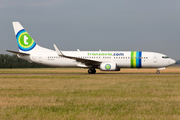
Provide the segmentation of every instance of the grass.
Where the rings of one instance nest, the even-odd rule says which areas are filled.
[[[140,70],[123,69],[122,72],[105,72],[97,72],[101,74],[91,75],[87,75],[87,70],[81,69],[49,69],[0,69],[0,119],[10,120],[11,119],[24,119],[28,120],[41,119],[47,120],[52,119],[91,119],[103,120],[116,119],[166,119],[180,119],[180,75],[179,68],[169,68],[160,73],[162,74],[153,74],[155,69],[144,69],[144,73],[150,72],[151,74],[126,74],[129,73],[143,73],[143,70],[139,71]],[[177,74],[163,74],[164,73],[168,73],[168,72]],[[42,74],[44,73],[50,73],[48,74]]]
[[[72,73],[76,73],[74,74],[79,73],[87,73],[87,70],[89,69],[71,68],[25,68],[21,69],[0,69],[0,74],[16,74],[18,73],[23,74],[27,73],[25,74],[42,74],[40,73],[45,74],[43,73],[52,74],[57,74],[61,73],[59,74],[66,73],[64,74],[69,73],[67,74]],[[97,70],[97,73],[102,74],[120,74],[129,73],[127,74],[132,73],[146,73],[150,74],[149,73],[153,74],[157,72],[155,71],[158,69],[138,69],[134,68],[136,69],[121,69],[120,73],[119,71],[103,71]],[[169,67],[164,70],[160,70],[161,73],[174,73],[179,74],[180,72],[180,67]]]

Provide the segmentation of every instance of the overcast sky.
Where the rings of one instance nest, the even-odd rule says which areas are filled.
[[[91,51],[100,50],[132,51],[150,51],[162,53],[176,59],[180,59],[180,0],[0,0],[0,38],[1,42],[0,47],[0,54],[10,54],[4,50],[8,49],[17,51],[18,49],[12,25],[12,21],[19,21],[26,30],[39,45],[54,50],[53,46],[54,42],[62,51],[75,50],[80,49],[81,51],[86,50]]]

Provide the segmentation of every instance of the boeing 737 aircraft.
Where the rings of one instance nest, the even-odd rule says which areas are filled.
[[[88,73],[90,74],[94,74],[96,73],[96,69],[100,69],[102,71],[120,71],[121,68],[157,68],[156,74],[157,73],[158,74],[161,72],[158,70],[166,69],[164,68],[173,65],[176,61],[166,56],[166,55],[154,52],[134,51],[78,51],[63,51],[59,50],[57,46],[54,44],[55,51],[39,46],[26,31],[19,22],[13,22],[13,25],[16,38],[19,49],[19,51],[6,50],[9,52],[14,53],[20,58],[28,61],[46,65],[51,66],[66,68],[89,68]]]

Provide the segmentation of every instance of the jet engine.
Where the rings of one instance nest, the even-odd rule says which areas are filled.
[[[120,68],[118,68],[116,63],[101,63],[100,66],[100,70],[103,71],[120,71]]]

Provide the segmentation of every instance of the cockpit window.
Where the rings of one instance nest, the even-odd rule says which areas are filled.
[[[170,57],[167,56],[162,56],[162,58],[166,59]]]

